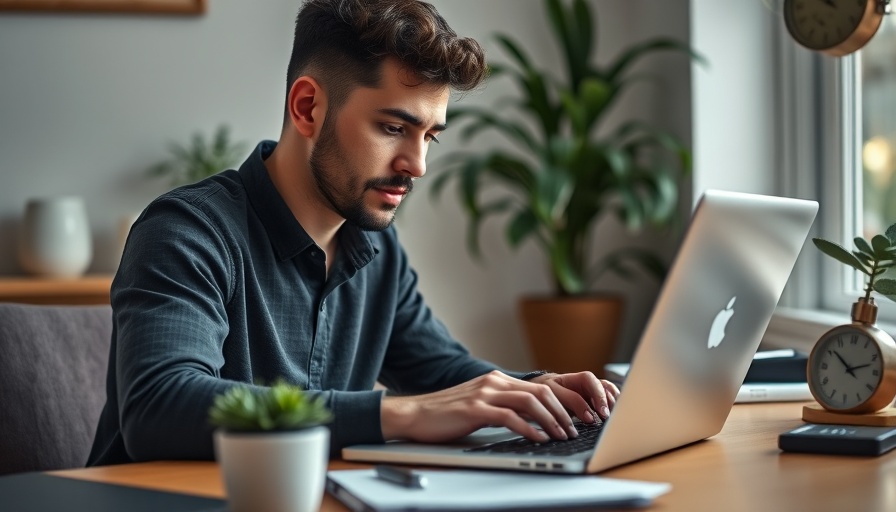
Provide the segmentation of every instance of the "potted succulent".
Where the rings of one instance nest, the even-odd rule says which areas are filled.
[[[469,220],[468,248],[479,256],[478,233],[483,221],[495,215],[506,218],[506,241],[514,248],[531,238],[545,252],[556,291],[548,298],[526,297],[521,302],[522,315],[537,366],[556,371],[591,369],[601,374],[615,347],[622,311],[622,298],[591,293],[597,281],[610,272],[629,279],[643,271],[662,279],[667,267],[656,253],[632,245],[599,256],[592,253],[592,236],[596,222],[613,212],[632,233],[649,226],[664,227],[675,224],[679,209],[679,179],[690,170],[690,150],[673,135],[636,119],[610,127],[601,122],[620,96],[641,77],[631,74],[632,65],[644,56],[662,50],[680,51],[701,61],[701,57],[679,41],[663,38],[642,42],[623,51],[616,59],[600,67],[593,62],[594,44],[592,16],[586,0],[545,0],[547,18],[563,53],[567,76],[561,80],[538,68],[519,44],[506,35],[497,35],[497,41],[510,58],[510,65],[491,65],[491,78],[507,77],[516,83],[519,94],[503,100],[494,108],[457,108],[449,110],[448,119],[462,122],[461,137],[465,142],[486,129],[498,132],[514,144],[515,150],[494,149],[485,153],[459,152],[448,155],[431,188],[437,197],[449,183],[455,183]]]
[[[147,169],[147,174],[154,177],[167,176],[172,185],[182,185],[192,183],[238,165],[245,156],[248,148],[245,142],[232,141],[229,126],[221,124],[217,128],[209,140],[200,133],[194,133],[188,145],[183,145],[173,142],[168,142],[168,148],[171,158],[160,162]]]
[[[269,388],[236,385],[224,394],[217,396],[209,412],[209,421],[217,427],[214,436],[216,458],[220,465],[232,512],[264,511],[269,512],[294,512],[315,511],[319,509],[324,491],[329,448],[329,430],[325,425],[331,420],[331,414],[322,401],[309,399],[299,387],[279,381]]]

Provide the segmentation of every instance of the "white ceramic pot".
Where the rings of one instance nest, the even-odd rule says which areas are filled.
[[[82,275],[90,264],[93,254],[91,231],[83,199],[71,196],[54,198],[32,199],[27,203],[22,226],[19,233],[19,257],[20,263],[26,272],[39,276],[72,278]]]
[[[245,433],[217,430],[214,435],[216,458],[220,466],[231,512],[318,512],[324,492],[329,448],[329,430],[325,425],[302,430],[279,432],[255,432]]]

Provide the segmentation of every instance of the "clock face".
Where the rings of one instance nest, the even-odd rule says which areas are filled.
[[[884,365],[879,345],[866,333],[854,327],[828,333],[818,342],[809,362],[809,384],[817,400],[828,409],[845,410],[857,407],[868,401],[882,383]]]
[[[875,4],[876,0],[784,0],[784,13],[786,26],[792,37],[800,44],[810,49],[823,51],[833,49],[832,54],[841,55],[854,51],[864,45],[876,31],[883,16],[876,11]]]

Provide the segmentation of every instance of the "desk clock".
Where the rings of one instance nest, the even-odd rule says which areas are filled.
[[[896,409],[890,407],[896,397],[896,341],[887,333],[876,326],[877,308],[872,297],[862,297],[852,306],[852,323],[834,327],[821,336],[810,354],[807,366],[807,379],[811,393],[821,407],[805,406],[803,412],[803,420],[817,423],[886,426],[896,425]]]

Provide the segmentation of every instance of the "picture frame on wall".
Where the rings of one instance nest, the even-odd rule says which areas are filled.
[[[115,13],[175,14],[192,15],[204,14],[206,8],[207,0],[0,0],[0,11],[41,12],[70,12]]]

